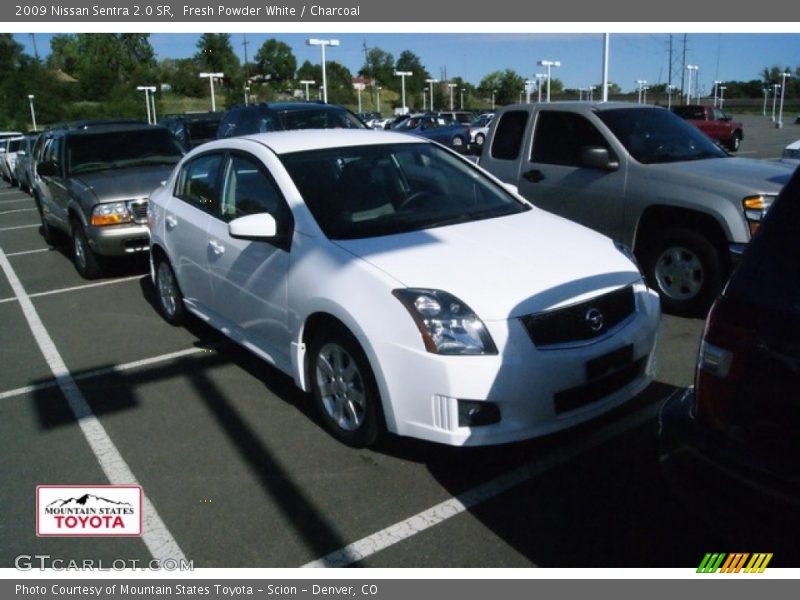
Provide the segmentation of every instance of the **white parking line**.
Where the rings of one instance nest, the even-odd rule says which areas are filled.
[[[38,209],[34,207],[30,208],[14,209],[10,210],[0,211],[0,215],[4,215],[7,214],[25,212],[35,211]]]
[[[75,381],[81,381],[110,374],[119,373],[169,361],[210,351],[216,345],[211,345],[206,348],[192,348],[157,356],[85,372],[78,375],[73,376]],[[55,380],[50,380],[38,384],[26,386],[2,392],[0,392],[0,400],[30,393],[49,388],[56,387],[59,383]]]
[[[138,485],[138,481],[97,418],[69,372],[51,337],[45,328],[32,302],[26,293],[4,252],[0,248],[0,267],[4,272],[19,302],[29,326],[83,434],[110,483],[119,484]],[[160,561],[170,559],[185,561],[186,557],[158,514],[146,493],[143,497],[143,531],[142,538],[153,558]]]
[[[657,401],[604,428],[577,439],[549,454],[536,459],[490,481],[475,487],[456,497],[436,505],[403,521],[399,522],[312,562],[305,564],[302,568],[344,567],[365,559],[374,554],[458,515],[486,501],[496,497],[531,479],[563,464],[585,452],[645,423],[657,415],[660,405]]]
[[[17,230],[24,229],[32,228],[36,228],[40,227],[40,224],[35,224],[17,226],[0,228],[0,232]]]
[[[104,286],[136,280],[142,279],[145,275],[137,275],[115,279],[77,286],[35,293],[28,295],[28,298],[37,298],[52,295],[75,291],[91,288]],[[18,296],[0,299],[0,304],[4,303],[18,301]],[[8,256],[12,255],[4,255]]]
[[[46,252],[50,252],[54,250],[54,248],[47,247],[49,248],[43,248],[32,250],[15,252],[5,254],[9,258],[19,256]]]
[[[0,200],[0,204],[9,204],[14,203],[29,202],[33,201],[33,199],[29,197],[25,198],[15,199],[8,199]]]

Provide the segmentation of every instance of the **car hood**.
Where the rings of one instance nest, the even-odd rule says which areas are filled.
[[[538,209],[534,209],[521,214],[401,234],[364,239],[334,241],[337,245],[381,270],[406,287],[436,289],[451,293],[469,306],[483,321],[498,320],[525,315],[582,300],[611,289],[641,281],[641,276],[635,264],[619,251],[610,239],[579,225]]]
[[[695,184],[707,189],[716,190],[735,187],[740,188],[743,194],[754,193],[778,193],[788,181],[792,173],[785,165],[756,159],[729,157],[649,165],[647,166],[649,175],[663,181],[675,182],[677,178],[682,178],[686,181],[693,180]]]
[[[70,178],[70,183],[77,191],[81,189],[92,192],[100,202],[122,199],[131,199],[147,197],[157,187],[168,178],[174,165],[154,165],[152,166],[141,166],[84,173],[80,173]]]

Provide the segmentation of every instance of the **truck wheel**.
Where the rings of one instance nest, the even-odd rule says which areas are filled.
[[[104,270],[102,260],[92,249],[89,244],[82,223],[75,221],[72,228],[73,255],[73,259],[76,269],[80,275],[86,279],[94,279],[98,278],[102,275]]]
[[[721,290],[723,282],[723,264],[719,249],[706,237],[695,230],[682,228],[673,228],[658,233],[649,243],[643,262],[648,285],[658,292],[664,311],[676,315],[692,317],[704,317],[710,306]]]
[[[742,139],[742,134],[737,131],[732,136],[729,145],[729,149],[733,152],[737,152],[740,147]]]

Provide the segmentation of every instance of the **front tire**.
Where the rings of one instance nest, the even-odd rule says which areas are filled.
[[[158,301],[158,305],[159,311],[162,316],[169,324],[177,326],[183,323],[186,317],[186,310],[183,300],[183,296],[172,268],[168,260],[163,258],[156,261],[155,268],[155,283]]]
[[[724,267],[719,249],[706,237],[695,230],[680,228],[666,230],[656,235],[649,245],[643,261],[648,284],[659,293],[664,311],[672,314],[691,317],[704,317],[711,304],[721,291]]]
[[[88,242],[83,225],[79,221],[74,221],[72,228],[73,261],[79,274],[86,279],[96,279],[103,275],[104,269],[101,258],[93,251]]]
[[[350,446],[360,448],[374,445],[384,432],[385,426],[377,385],[365,353],[354,337],[344,327],[328,327],[315,336],[310,346],[309,357],[309,373],[313,398],[324,426],[335,438]]]
[[[741,133],[737,131],[732,136],[729,145],[729,149],[733,152],[737,152],[740,148],[742,137]]]

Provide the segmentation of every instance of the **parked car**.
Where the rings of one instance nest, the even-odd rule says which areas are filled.
[[[474,120],[475,116],[471,111],[455,110],[450,111],[439,111],[438,116],[446,119],[449,121],[453,121],[464,124],[469,126],[472,121]]]
[[[798,140],[786,146],[782,153],[781,162],[783,162],[792,165],[796,165],[800,164],[800,140]]]
[[[800,360],[800,280],[797,276],[797,257],[800,250],[800,170],[778,197],[721,296],[717,299],[708,316],[702,337],[693,389],[676,391],[662,408],[658,424],[663,470],[673,488],[697,507],[729,507],[756,520],[768,515],[778,518],[782,528],[796,525],[800,507]]]
[[[744,136],[742,123],[734,120],[718,107],[699,105],[682,105],[680,106],[673,106],[671,110],[676,114],[694,125],[709,137],[734,152],[738,151]]]
[[[253,104],[234,107],[225,113],[219,125],[217,137],[221,138],[273,131],[304,129],[326,129],[333,128],[356,129],[366,129],[366,125],[354,114],[342,106],[309,102]]]
[[[658,297],[647,288],[628,251],[606,237],[533,207],[467,160],[425,139],[391,132],[362,131],[292,131],[220,140],[191,151],[179,164],[165,185],[152,194],[149,209],[152,276],[161,312],[169,323],[179,323],[190,311],[292,377],[300,388],[311,393],[325,427],[338,439],[358,447],[376,442],[383,430],[447,444],[470,445],[502,443],[550,433],[583,422],[626,402],[648,385],[653,375],[653,349],[660,316]]]
[[[367,125],[374,129],[390,129],[392,124],[394,123],[394,117],[382,117],[373,119],[371,123]]]
[[[55,244],[62,235],[70,236],[76,270],[86,279],[101,276],[107,259],[149,250],[148,231],[146,225],[147,198],[150,192],[168,177],[173,167],[183,155],[183,149],[173,134],[164,127],[144,125],[118,125],[76,130],[66,129],[53,131],[36,169],[40,178],[37,191],[41,210],[42,233],[48,243]]]
[[[20,149],[18,150],[15,168],[17,183],[21,190],[31,193],[32,189],[31,156],[33,147],[40,134],[36,132],[24,134]]]
[[[18,153],[22,147],[24,136],[21,135],[16,137],[10,137],[5,140],[5,151],[1,157],[4,163],[3,170],[4,177],[15,187],[17,184],[16,165]]]
[[[432,114],[414,114],[401,121],[393,127],[393,131],[412,134],[433,140],[450,147],[459,152],[466,152],[470,137],[469,127],[460,123],[450,121]]]
[[[491,128],[479,161],[481,166],[502,180],[517,186],[522,195],[540,207],[591,227],[633,248],[651,286],[659,292],[664,309],[677,314],[703,316],[723,285],[733,265],[792,172],[786,166],[773,162],[731,157],[697,129],[665,108],[626,103],[567,102],[512,105],[501,110]]]
[[[491,116],[481,116],[475,119],[469,124],[470,132],[470,144],[479,152],[483,145],[487,136],[489,127],[493,119],[493,115]]]
[[[187,150],[212,140],[216,139],[220,122],[224,113],[219,111],[215,112],[188,113],[175,115],[166,115],[159,121],[159,125],[166,127],[174,134]]]

